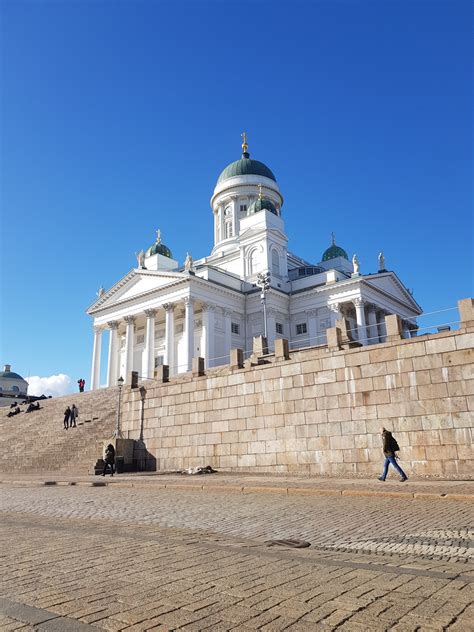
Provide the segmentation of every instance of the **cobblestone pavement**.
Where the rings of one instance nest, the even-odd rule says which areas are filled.
[[[446,629],[455,632],[474,630],[473,571],[469,555],[469,526],[472,522],[472,505],[460,502],[350,497],[294,497],[271,494],[198,493],[184,489],[179,490],[73,487],[34,487],[10,488],[2,486],[2,590],[0,630],[46,630],[62,632],[101,629],[113,631],[178,630],[220,632],[226,630],[306,631],[313,630],[396,630],[400,632]],[[297,538],[311,541],[311,548],[298,550],[265,546],[266,539]]]

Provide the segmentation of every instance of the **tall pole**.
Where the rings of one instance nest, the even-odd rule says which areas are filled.
[[[116,422],[116,426],[114,434],[114,438],[122,438],[121,427],[120,429],[121,413],[121,394],[124,381],[121,376],[118,380],[118,396],[117,409]]]

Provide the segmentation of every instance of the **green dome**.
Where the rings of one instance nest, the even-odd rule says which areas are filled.
[[[25,380],[24,379],[24,378],[18,374],[14,372],[10,371],[1,371],[0,374],[0,378],[5,379]]]
[[[256,213],[265,209],[271,212],[276,215],[278,215],[275,205],[268,199],[263,198],[259,198],[251,203],[247,211],[247,215],[251,215]]]
[[[346,252],[340,247],[333,243],[323,254],[322,261],[327,261],[338,257],[342,257],[348,260],[348,256]]]
[[[147,258],[148,257],[157,254],[170,258],[172,258],[172,254],[169,248],[165,245],[157,242],[149,248],[146,253]]]
[[[218,184],[232,177],[246,175],[256,175],[266,177],[276,182],[276,178],[270,169],[266,165],[259,161],[250,159],[249,154],[245,151],[242,155],[241,159],[231,163],[222,171],[217,181]]]

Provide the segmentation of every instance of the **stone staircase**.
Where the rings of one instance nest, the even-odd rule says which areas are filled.
[[[42,409],[27,414],[23,412],[8,419],[9,407],[0,408],[0,435],[2,439],[2,449],[0,453],[0,473],[20,472],[24,473],[69,472],[86,474],[92,472],[95,461],[102,456],[104,440],[109,439],[114,432],[116,415],[117,389],[114,387],[39,401]],[[64,429],[64,409],[74,403],[79,411],[76,428]],[[22,411],[26,410],[26,406],[22,405]]]

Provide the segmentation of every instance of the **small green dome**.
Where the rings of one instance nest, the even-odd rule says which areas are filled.
[[[332,245],[323,253],[322,260],[324,262],[335,258],[342,257],[349,261],[348,256],[344,249],[336,245],[334,239]]]
[[[172,259],[172,255],[171,251],[167,246],[162,243],[161,238],[161,232],[159,229],[157,232],[157,238],[155,243],[146,251],[145,256],[148,257],[158,254]]]
[[[265,209],[268,210],[274,214],[278,216],[278,213],[275,206],[271,200],[264,198],[259,198],[251,203],[247,211],[247,215],[251,215],[261,211]]]
[[[250,159],[249,154],[245,151],[242,155],[241,159],[231,163],[222,171],[217,181],[218,184],[232,177],[246,175],[256,175],[266,177],[276,182],[276,178],[272,171],[263,163],[259,161]]]

